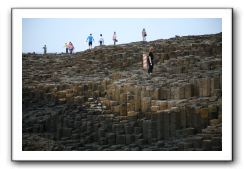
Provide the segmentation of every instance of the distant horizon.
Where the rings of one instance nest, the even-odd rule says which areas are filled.
[[[217,33],[209,34],[193,35],[187,35],[181,36],[179,37],[195,36],[203,36],[214,35],[222,33],[223,32],[219,32]],[[171,37],[166,39],[160,38],[162,39],[156,39],[151,41],[147,41],[147,43],[149,43],[155,41],[163,40],[167,40],[177,37],[175,36],[180,36],[178,35],[173,36],[175,37]],[[139,43],[143,41],[133,41],[131,42],[126,43],[115,45],[117,46],[122,45],[126,45],[132,43]],[[65,51],[61,51],[63,52],[47,52],[47,54],[65,54]],[[73,53],[76,53],[85,52],[85,51],[89,50],[88,48],[82,51],[77,51]],[[22,52],[22,54],[32,54],[35,52]],[[101,47],[104,47],[115,46],[112,44],[108,44],[110,45],[104,45]],[[92,49],[99,47],[100,47],[98,44],[96,47],[95,45]],[[35,54],[43,54],[43,52],[37,53],[36,51]]]
[[[43,54],[43,45],[47,45],[47,53],[65,53],[65,49],[64,44],[70,41],[74,44],[75,49],[75,53],[84,51],[88,49],[86,41],[87,36],[92,33],[95,40],[93,44],[93,48],[100,45],[98,42],[100,34],[103,34],[104,41],[106,46],[113,45],[112,36],[115,31],[117,34],[118,40],[118,44],[125,44],[142,41],[141,32],[144,27],[148,33],[147,41],[153,41],[161,39],[169,39],[178,36],[194,36],[216,34],[222,32],[222,20],[218,18],[149,18],[145,19],[141,18],[115,19],[103,18],[105,19],[76,19],[72,18],[68,19],[57,18],[24,18],[22,21],[22,53],[30,53]]]

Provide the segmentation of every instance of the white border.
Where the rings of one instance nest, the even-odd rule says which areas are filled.
[[[232,9],[12,9],[12,160],[17,161],[71,161],[104,161],[155,161],[228,161],[232,160]],[[22,151],[22,18],[132,18],[137,18],[222,18],[222,83],[222,111],[222,132],[222,151],[57,151]]]

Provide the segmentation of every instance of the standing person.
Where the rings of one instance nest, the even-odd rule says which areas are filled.
[[[147,33],[146,32],[145,28],[143,28],[142,33],[143,42],[147,41],[146,40]]]
[[[46,43],[43,48],[44,50],[44,55],[45,53],[46,55],[47,51]]]
[[[117,41],[118,42],[116,33],[115,31],[112,38],[114,42],[114,44],[115,46]]]
[[[86,42],[88,42],[89,49],[92,49],[92,42],[94,42],[94,39],[91,33],[87,38]]]
[[[70,52],[71,55],[73,53],[74,45],[73,46],[72,42],[69,42],[68,48]]]
[[[150,78],[151,78],[151,76],[153,71],[154,61],[153,63],[154,57],[154,53],[153,55],[154,49],[155,48],[151,47],[149,49],[149,53],[147,61],[148,63],[148,74]]]
[[[67,44],[66,42],[64,47],[66,48],[66,54],[68,54],[69,47],[68,42]]]
[[[99,41],[101,47],[104,43],[104,40],[102,36],[102,34],[100,34],[100,38]]]

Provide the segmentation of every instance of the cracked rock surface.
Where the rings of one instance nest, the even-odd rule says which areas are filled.
[[[22,132],[23,150],[30,151],[160,151],[222,151],[222,33],[210,35],[187,36],[164,39],[144,43],[136,42],[114,46],[103,46],[70,55],[64,54],[49,54],[45,55],[31,54],[23,54],[22,61],[22,94],[23,101],[22,120]],[[142,55],[150,46],[154,46],[155,63],[152,77],[148,78],[146,71],[142,69]]]

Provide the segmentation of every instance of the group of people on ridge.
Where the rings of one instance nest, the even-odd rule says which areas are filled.
[[[154,58],[153,51],[154,51],[153,47],[150,47],[149,50],[149,52],[147,56],[148,74],[150,79],[153,70],[154,62],[153,63]],[[70,43],[65,43],[66,53],[67,55],[68,53],[72,54],[74,49],[74,44],[73,46],[72,42],[68,42]],[[91,33],[87,38],[86,41],[88,43],[89,49],[92,49],[92,45],[95,40],[94,39]],[[143,42],[146,42],[146,38],[147,34],[145,28],[143,28],[142,33],[142,38]],[[112,39],[114,43],[115,46],[117,41],[118,42],[117,36],[115,31],[113,34],[113,35]],[[104,39],[101,33],[99,39],[99,44],[100,46],[104,45]],[[48,53],[47,52],[47,48],[45,44],[43,48],[44,50],[44,54]]]
[[[91,33],[87,38],[86,42],[88,42],[89,49],[93,48],[92,47],[92,43],[95,41]],[[142,31],[142,37],[144,43],[146,40],[147,33],[146,32],[146,31],[144,27]],[[117,37],[116,32],[114,32],[112,38],[112,39],[114,43],[115,46],[117,41],[118,43],[118,41]],[[103,39],[102,34],[100,34],[99,42],[100,46],[104,45],[104,37]]]
[[[70,53],[71,54],[73,53],[74,47],[73,43],[71,42],[67,43],[65,43],[66,54]],[[89,49],[92,49],[93,42],[95,42],[94,38],[93,37],[91,33],[87,38],[86,41],[88,44]],[[147,33],[146,32],[145,28],[143,28],[142,33],[142,37],[144,43],[146,40]],[[114,44],[115,46],[118,41],[117,37],[116,32],[114,32],[112,38]],[[104,39],[101,33],[99,39],[99,44],[100,46],[104,45]],[[43,48],[44,50],[44,54],[48,53],[47,52],[47,48],[45,44]]]
[[[94,39],[91,33],[87,38],[86,41],[88,43],[89,49],[92,49],[92,45],[95,40]],[[104,45],[104,39],[101,33],[99,39],[99,44],[100,46]],[[116,34],[116,32],[114,32],[112,39],[114,43],[115,46],[117,41],[118,42]]]

